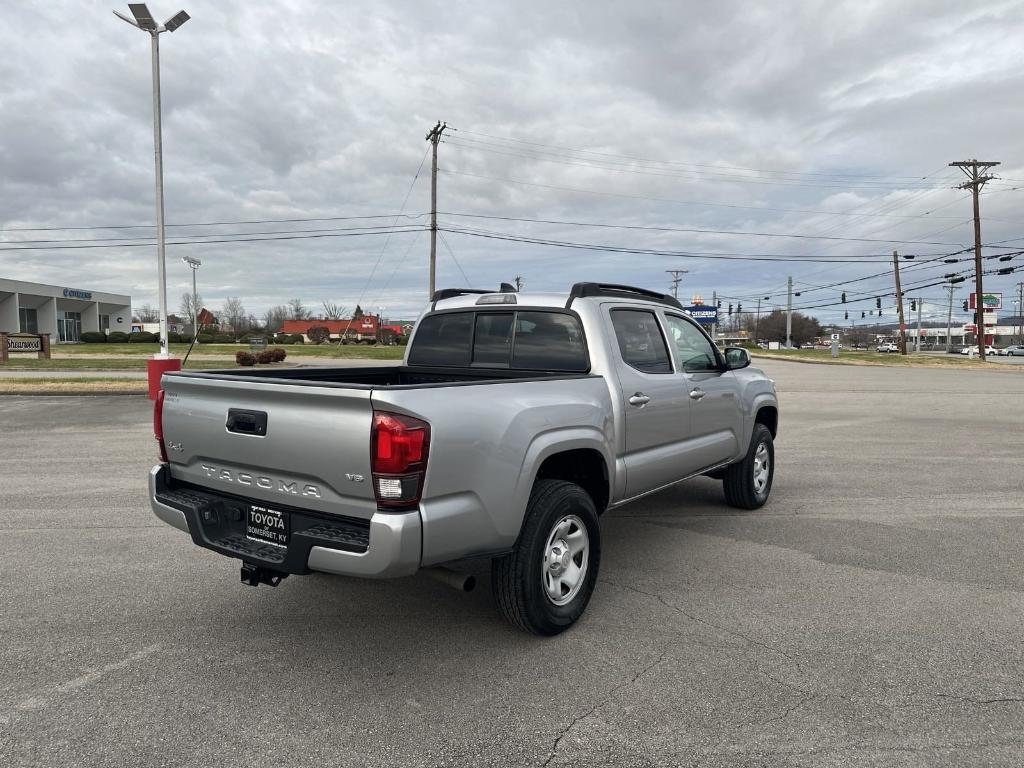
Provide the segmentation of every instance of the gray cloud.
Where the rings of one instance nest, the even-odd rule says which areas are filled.
[[[947,162],[975,155],[1004,161],[984,205],[986,241],[1024,235],[1014,179],[1024,179],[1020,134],[1024,8],[1020,2],[922,2],[892,3],[408,3],[343,4],[199,2],[186,6],[194,18],[177,32],[162,36],[167,213],[172,224],[397,213],[427,148],[422,136],[438,118],[460,129],[440,148],[440,206],[443,211],[638,225],[941,241],[949,247],[599,229],[448,218],[453,226],[625,247],[831,257],[908,250],[936,253],[970,241],[969,207]],[[99,3],[19,4],[7,9],[0,38],[0,224],[6,244],[43,236],[11,229],[153,223],[153,181],[148,42]],[[427,236],[407,234],[169,247],[170,305],[189,286],[190,272],[177,261],[185,251],[203,258],[202,293],[211,306],[237,294],[253,313],[297,295],[312,305],[326,299],[413,315],[426,297]],[[668,268],[688,268],[683,292],[775,296],[789,273],[801,284],[833,282],[881,271],[878,264],[764,263],[631,255],[551,248],[448,233],[439,248],[439,283],[493,285],[521,273],[531,288],[555,290],[584,278],[666,287]],[[130,292],[138,303],[156,303],[154,247],[80,250],[10,250],[0,254],[2,276]],[[173,228],[171,234],[308,230],[361,222]],[[408,197],[407,214],[429,209],[427,166]],[[143,236],[148,230],[49,233],[51,238]],[[894,216],[835,216],[777,210],[882,212]],[[621,156],[717,166],[631,164]],[[735,171],[732,166],[798,172],[792,176]],[[988,287],[1006,290],[1019,277],[989,280]],[[467,131],[550,145],[510,144]],[[861,283],[865,290],[891,290],[886,279]],[[562,152],[549,146],[581,148],[613,157]],[[178,9],[150,3],[158,17]]]

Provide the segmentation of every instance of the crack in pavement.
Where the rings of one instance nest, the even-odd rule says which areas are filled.
[[[602,579],[602,582],[621,589],[638,593],[657,600],[666,607],[682,615],[696,623],[704,625],[741,639],[750,645],[754,645],[782,656],[791,662],[802,675],[806,674],[798,658],[780,649],[748,636],[732,628],[695,615],[669,602],[659,594],[648,592],[632,586]]]
[[[559,753],[561,742],[572,730],[577,724],[589,718],[599,709],[606,704],[620,691],[632,685],[645,674],[659,665],[663,661],[674,644],[670,643],[663,648],[657,659],[637,672],[628,680],[614,687],[598,702],[586,712],[573,718],[571,722],[560,731],[553,744],[546,759],[541,763],[542,768],[546,768]]]

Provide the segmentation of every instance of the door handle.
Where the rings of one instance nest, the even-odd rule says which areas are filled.
[[[689,397],[694,400],[699,400],[703,398],[706,393],[699,388],[695,388],[689,392]]]
[[[628,398],[628,402],[632,405],[642,407],[650,402],[650,397],[641,392],[636,392],[634,395]]]

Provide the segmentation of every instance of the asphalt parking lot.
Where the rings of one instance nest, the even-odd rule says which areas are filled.
[[[487,579],[468,597],[422,577],[382,583],[317,576],[289,579],[276,589],[241,587],[236,562],[194,547],[185,535],[158,522],[148,509],[144,482],[155,452],[148,401],[139,397],[0,397],[0,525],[5,542],[0,563],[0,766],[529,765],[704,766],[1021,765],[1024,743],[1024,376],[1020,372],[827,366],[768,361],[763,366],[778,382],[783,408],[773,497],[762,511],[742,514],[723,506],[719,482],[701,478],[609,514],[603,520],[604,553],[598,589],[581,624],[556,639],[537,639],[510,628],[491,606]]]

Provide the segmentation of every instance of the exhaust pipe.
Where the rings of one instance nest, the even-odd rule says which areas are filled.
[[[458,591],[467,593],[473,591],[476,585],[476,578],[474,575],[457,571],[444,567],[437,566],[428,568],[422,569],[427,576]]]

